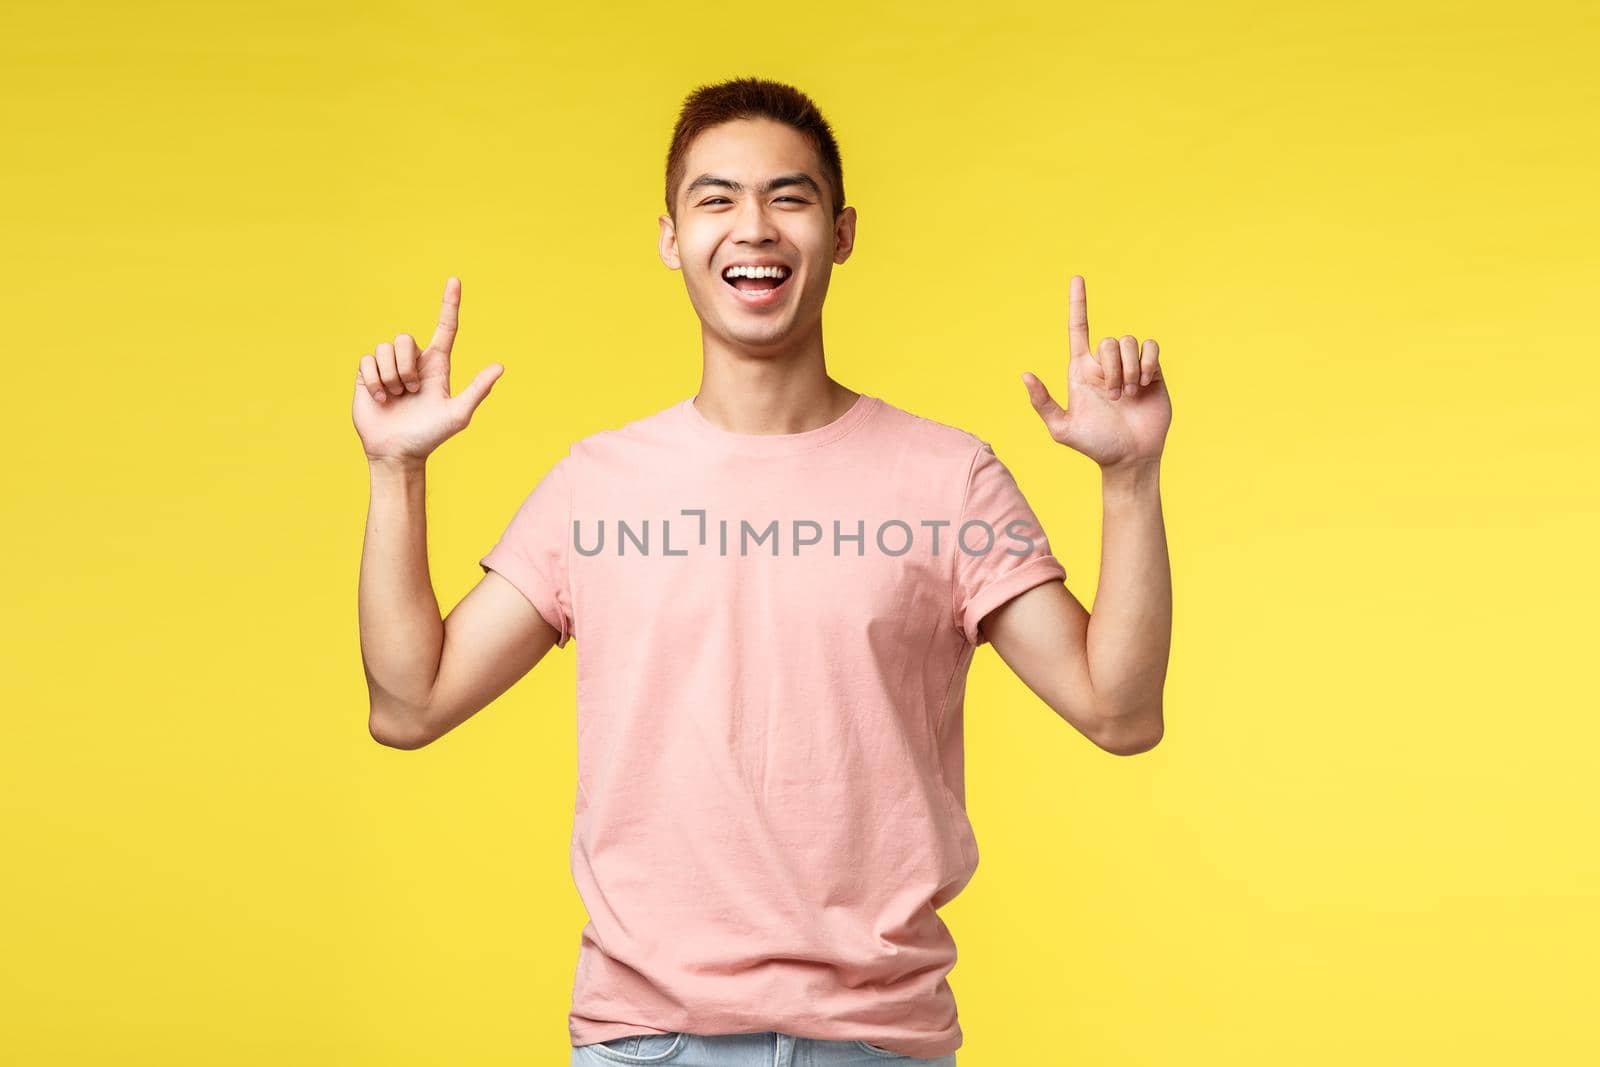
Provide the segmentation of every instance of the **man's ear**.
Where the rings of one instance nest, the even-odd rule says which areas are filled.
[[[675,227],[670,215],[662,214],[659,218],[660,232],[658,242],[658,253],[664,264],[673,270],[681,270],[681,260],[678,254],[675,231]]]
[[[850,257],[855,240],[857,216],[855,207],[846,207],[841,212],[835,223],[836,243],[833,259],[835,263],[842,264]]]

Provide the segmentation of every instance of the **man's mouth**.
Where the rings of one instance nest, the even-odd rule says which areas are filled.
[[[786,266],[746,267],[735,266],[726,269],[723,274],[724,283],[733,291],[732,295],[743,304],[757,306],[775,303],[786,294],[786,284],[792,276],[792,270]]]

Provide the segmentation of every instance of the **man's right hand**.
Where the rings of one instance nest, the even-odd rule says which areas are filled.
[[[360,359],[353,404],[353,421],[369,461],[421,463],[435,448],[468,425],[473,414],[505,368],[496,362],[480,372],[458,397],[450,394],[450,357],[458,327],[461,284],[457,277],[448,278],[438,322],[429,347],[418,355],[412,336],[399,333],[392,344],[386,341]]]

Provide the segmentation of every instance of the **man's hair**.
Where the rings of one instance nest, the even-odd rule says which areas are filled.
[[[675,193],[684,180],[688,148],[698,135],[715,126],[739,119],[769,119],[789,126],[808,138],[818,154],[825,180],[831,191],[835,219],[844,210],[845,202],[841,159],[836,139],[817,106],[806,94],[787,84],[760,78],[740,78],[698,87],[685,98],[674,129],[666,166],[666,206],[675,222]]]

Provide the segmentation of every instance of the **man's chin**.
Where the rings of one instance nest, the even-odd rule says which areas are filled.
[[[774,322],[767,324],[725,324],[721,334],[729,344],[754,350],[765,349],[780,349],[787,344],[795,332],[792,321]]]

